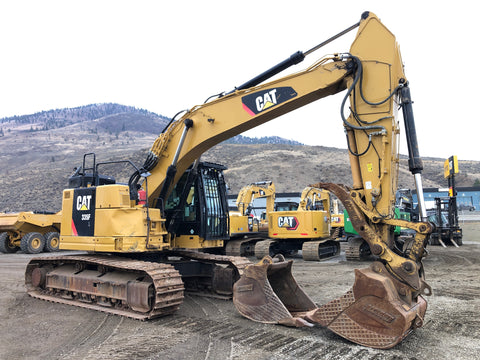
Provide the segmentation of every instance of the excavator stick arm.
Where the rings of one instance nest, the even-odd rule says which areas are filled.
[[[410,227],[418,230],[413,244],[411,253],[415,252],[418,256],[412,259],[401,256],[394,252],[379,236],[371,224],[379,221],[379,219],[375,218],[374,213],[365,208],[363,202],[359,200],[360,193],[356,191],[350,191],[346,186],[330,183],[318,183],[313,186],[323,188],[329,190],[341,200],[345,207],[348,213],[353,226],[362,238],[368,243],[373,255],[378,256],[381,260],[387,264],[387,267],[392,274],[411,287],[413,291],[425,292],[428,296],[431,292],[430,288],[423,279],[423,267],[421,263],[425,240],[431,229],[430,223],[417,223],[415,224],[408,222]],[[388,220],[382,220],[387,224]],[[370,218],[370,222],[366,221]]]

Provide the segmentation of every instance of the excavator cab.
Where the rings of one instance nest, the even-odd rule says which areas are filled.
[[[227,238],[229,233],[229,227],[228,204],[226,194],[226,184],[223,175],[223,171],[227,168],[222,165],[211,163],[202,162],[197,165],[192,165],[182,176],[173,189],[165,204],[165,213],[169,232],[177,235],[175,236],[190,236],[197,235],[201,238],[207,240],[215,240]]]

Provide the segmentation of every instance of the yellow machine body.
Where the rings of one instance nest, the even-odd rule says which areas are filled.
[[[307,186],[302,192],[297,210],[293,211],[273,211],[268,214],[269,222],[269,237],[275,239],[315,239],[328,238],[330,235],[331,224],[330,205],[330,193],[322,189]]]
[[[269,237],[276,239],[290,239],[294,238],[301,239],[318,239],[330,237],[330,223],[328,211],[276,211],[269,214]]]
[[[201,239],[197,236],[182,235],[172,239],[165,228],[165,219],[161,217],[159,209],[147,208],[130,201],[128,186],[124,185],[106,185],[104,186],[86,188],[84,192],[71,189],[64,190],[63,199],[62,231],[61,236],[60,249],[79,250],[101,252],[142,252],[178,248],[188,248],[195,249],[209,247],[223,247],[223,241],[210,241]]]
[[[96,187],[91,187],[80,190],[66,189],[63,193],[63,204],[62,227],[60,249],[68,249],[101,252],[139,252],[154,249],[168,249],[172,247],[169,237],[164,224],[165,220],[161,218],[159,209],[148,209],[142,206],[137,206],[130,201],[128,185],[105,185]],[[146,220],[148,214],[150,221]]]
[[[251,216],[247,215],[243,215],[236,211],[232,211],[229,213],[230,219],[230,236],[232,237],[249,233],[254,233],[259,231],[259,222]]]
[[[10,213],[6,213],[0,214],[0,252],[11,253],[21,250],[27,253],[39,253],[45,250],[53,252],[58,250],[59,244],[59,237],[61,218],[61,212],[53,214],[30,212]]]

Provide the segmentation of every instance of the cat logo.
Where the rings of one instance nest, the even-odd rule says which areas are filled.
[[[278,219],[277,223],[279,228],[284,228],[288,230],[295,230],[298,228],[299,224],[298,219],[294,216],[279,216]]]
[[[79,195],[78,197],[77,195],[77,200],[76,207],[78,211],[89,211],[90,209],[90,207],[92,195]]]
[[[269,90],[271,91],[266,92],[262,95],[257,96],[255,100],[256,108],[258,112],[268,108],[277,104],[276,92],[277,90],[275,89]]]
[[[242,98],[242,103],[244,110],[248,112],[252,116],[256,115],[266,110],[276,106],[297,96],[296,92],[293,88],[289,87],[279,87],[277,88],[268,89],[249,94],[243,97]]]

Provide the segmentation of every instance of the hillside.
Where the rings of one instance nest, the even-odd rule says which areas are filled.
[[[103,104],[92,104],[73,108],[55,109],[27,115],[8,117],[0,119],[0,123],[2,127],[2,133],[5,126],[7,132],[11,130],[23,130],[18,125],[29,125],[29,131],[48,130],[65,127],[77,123],[88,122],[88,121],[105,119],[113,115],[127,115],[125,118],[119,117],[117,123],[109,121],[100,121],[100,125],[105,130],[110,132],[121,131],[120,124],[124,130],[132,130],[137,123],[128,124],[128,114],[138,118],[144,117],[152,120],[143,122],[144,125],[152,126],[159,120],[166,123],[169,119],[143,109],[138,109],[134,107],[111,103],[105,103]],[[142,129],[142,130],[151,131],[153,129]]]
[[[67,117],[61,125],[44,127],[52,117],[44,116],[31,119],[0,121],[4,136],[0,136],[0,170],[0,212],[32,210],[41,211],[58,211],[61,207],[61,194],[74,167],[81,165],[84,152],[95,152],[99,161],[123,160],[128,159],[139,165],[143,164],[148,149],[167,122],[167,118],[141,110],[131,108],[126,112],[112,113],[100,112],[101,117],[93,118],[77,115],[71,118]],[[255,144],[221,143],[203,155],[201,159],[224,164],[228,167],[225,176],[232,193],[237,193],[242,186],[255,181],[274,180],[278,192],[300,192],[306,185],[320,181],[334,182],[352,185],[347,150],[317,146],[294,145],[282,143],[281,139],[271,139],[277,143]],[[443,159],[428,158],[423,160],[425,169],[423,175],[424,187],[446,187],[447,183],[443,176]],[[473,186],[480,178],[480,162],[470,161],[460,161],[460,173],[456,179],[457,186]],[[400,164],[399,187],[414,188],[413,179],[408,170],[407,159],[402,159]],[[126,182],[132,169],[123,167],[119,181]],[[252,138],[238,137],[236,141],[252,142]],[[108,174],[112,169],[104,168]]]

